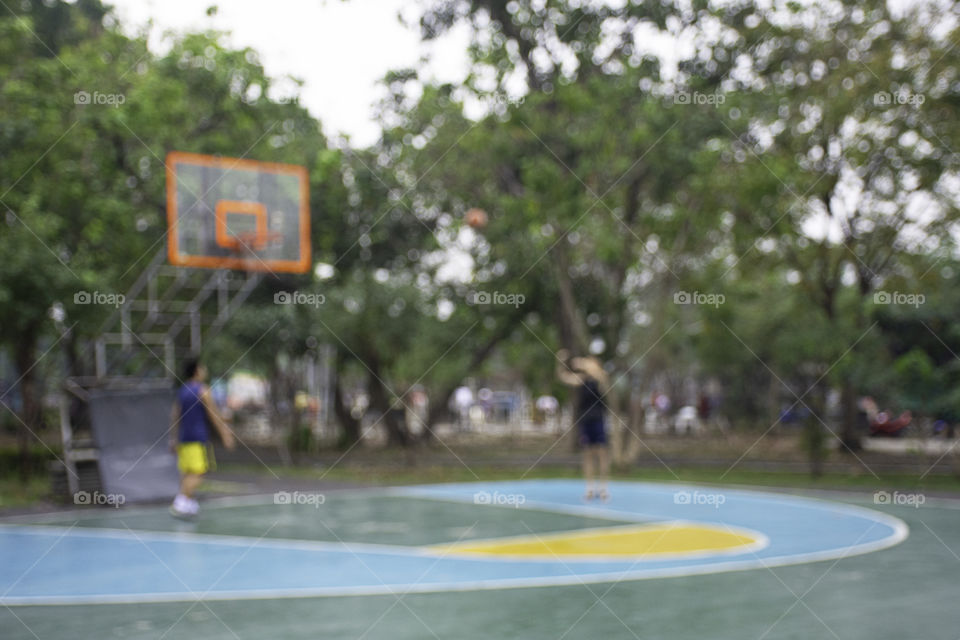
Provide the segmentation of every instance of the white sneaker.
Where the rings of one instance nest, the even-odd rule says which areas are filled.
[[[175,498],[169,509],[171,514],[175,517],[182,519],[190,519],[196,515],[196,511],[191,510],[191,502],[196,502],[179,493]]]

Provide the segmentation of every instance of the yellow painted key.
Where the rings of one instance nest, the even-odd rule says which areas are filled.
[[[628,557],[707,553],[745,550],[749,547],[756,547],[763,543],[760,539],[739,530],[729,530],[723,527],[685,523],[659,523],[653,524],[615,526],[554,533],[534,534],[495,539],[477,540],[427,547],[432,550],[447,554],[462,554],[524,557],[540,559],[559,558]]]

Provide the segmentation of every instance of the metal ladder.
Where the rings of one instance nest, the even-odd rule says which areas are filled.
[[[176,376],[178,358],[198,356],[204,344],[213,339],[263,279],[263,273],[174,267],[166,264],[166,248],[162,248],[153,258],[127,292],[123,303],[102,325],[92,344],[95,376],[67,378],[61,398],[60,422],[68,489],[72,495],[81,489],[78,464],[98,462],[98,452],[91,437],[79,437],[71,419],[71,396],[87,401],[86,389],[107,386],[133,388],[156,385],[161,379],[173,380]]]

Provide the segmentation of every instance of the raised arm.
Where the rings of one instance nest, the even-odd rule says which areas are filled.
[[[562,349],[556,354],[557,360],[556,375],[561,382],[570,386],[579,386],[583,382],[580,376],[569,369],[567,365],[568,356],[568,352]]]

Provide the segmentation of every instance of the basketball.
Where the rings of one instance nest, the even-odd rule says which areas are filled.
[[[471,228],[478,229],[484,228],[487,224],[488,220],[488,215],[484,210],[477,208],[471,208],[466,212],[464,217],[465,221]]]

